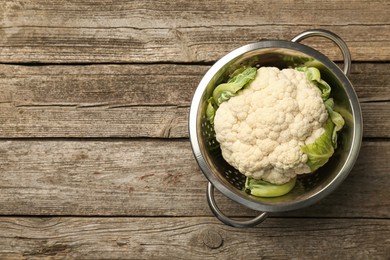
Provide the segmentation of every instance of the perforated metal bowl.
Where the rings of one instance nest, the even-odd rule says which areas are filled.
[[[357,96],[348,78],[351,62],[350,53],[345,43],[338,36],[331,32],[323,30],[309,30],[298,35],[290,41],[276,40],[261,41],[243,46],[229,53],[214,64],[204,76],[197,88],[192,101],[189,118],[189,132],[193,152],[200,168],[208,180],[207,198],[210,207],[215,216],[227,225],[238,227],[250,227],[258,224],[266,218],[268,212],[276,212],[289,211],[308,206],[320,200],[336,189],[347,176],[351,170],[358,156],[362,139],[363,127],[361,111]],[[299,176],[294,189],[286,195],[273,198],[262,198],[249,195],[244,191],[245,176],[226,162],[223,158],[216,139],[214,130],[206,118],[207,101],[216,86],[223,81],[236,69],[245,65],[256,66],[275,66],[280,68],[293,67],[305,62],[314,63],[320,69],[322,77],[332,86],[332,96],[335,100],[336,110],[345,118],[345,125],[339,136],[340,144],[329,162],[314,173]],[[232,219],[222,213],[217,206],[214,199],[214,187],[230,199],[247,207],[261,212],[256,218],[245,221],[240,221]],[[298,42],[312,36],[319,36],[328,38],[338,45],[344,55],[344,67],[343,71],[334,63],[321,53]]]

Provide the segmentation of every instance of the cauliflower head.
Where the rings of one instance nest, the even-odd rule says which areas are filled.
[[[239,91],[236,96],[232,97],[226,102],[221,103],[215,114],[214,125],[217,140],[220,144],[223,158],[230,164],[246,176],[267,181],[274,184],[282,184],[286,183],[299,174],[310,173],[310,169],[306,163],[308,159],[307,155],[302,152],[301,146],[313,143],[324,131],[324,125],[328,117],[327,111],[321,96],[319,88],[306,77],[304,72],[293,69],[286,69],[280,70],[274,67],[262,67],[257,70],[255,79],[245,88]]]

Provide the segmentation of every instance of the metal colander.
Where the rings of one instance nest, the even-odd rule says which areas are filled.
[[[346,45],[337,35],[325,30],[310,30],[300,34],[291,41],[274,40],[270,41],[263,41],[246,45],[231,52],[215,63],[204,76],[197,88],[191,104],[189,120],[189,132],[193,152],[201,170],[208,180],[207,198],[210,208],[216,217],[226,224],[237,227],[246,227],[256,225],[264,220],[269,212],[279,212],[293,210],[311,205],[329,194],[347,177],[357,158],[360,148],[362,136],[362,119],[360,107],[356,94],[347,77],[350,69],[351,60],[349,51]],[[214,128],[207,119],[206,114],[207,101],[218,84],[227,80],[228,76],[236,69],[243,66],[272,66],[283,68],[298,66],[304,64],[312,64],[319,68],[322,76],[332,87],[332,96],[335,100],[336,110],[345,118],[345,125],[339,136],[339,146],[327,164],[313,173],[298,176],[297,182],[293,190],[283,196],[272,198],[261,198],[247,194],[244,190],[245,176],[229,164],[223,159],[219,145],[215,138]],[[214,199],[214,187],[227,197],[245,206],[255,210],[262,211],[256,218],[246,221],[233,220],[222,213],[217,206]],[[321,53],[307,46],[300,44],[299,41],[311,36],[322,36],[334,41],[340,48],[344,56],[344,72],[338,66]]]

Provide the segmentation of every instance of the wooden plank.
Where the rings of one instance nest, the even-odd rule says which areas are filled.
[[[126,138],[131,137],[184,138],[188,138],[188,121],[189,107],[165,106],[153,107],[155,106],[136,106],[111,108],[108,106],[96,106],[84,107],[60,105],[48,106],[34,106],[30,107],[1,107],[0,124],[0,137],[4,138],[47,137],[70,137],[75,138],[84,137],[88,138],[101,137],[117,137]],[[364,137],[379,137],[386,138],[390,137],[390,102],[381,102],[379,103],[363,103],[362,108],[364,123]]]
[[[390,137],[390,102],[383,102],[379,103],[368,103],[362,104],[362,109],[364,124],[363,122],[364,133],[364,137],[386,137],[386,138]],[[385,133],[382,134],[382,131],[387,131],[387,134]]]
[[[0,8],[0,62],[54,62],[58,63],[97,62],[205,62],[214,61],[230,51],[242,45],[262,39],[283,39],[288,40],[303,30],[315,28],[323,28],[331,30],[340,35],[347,43],[351,50],[354,60],[390,60],[389,43],[389,5],[386,0],[374,1],[325,1],[309,4],[303,1],[298,2],[285,0],[273,2],[259,1],[238,2],[233,0],[225,1],[174,1],[141,1],[96,1],[92,3],[88,0],[78,1],[23,1],[5,0]],[[333,59],[341,59],[337,49],[327,41],[313,41],[313,47],[323,51]]]
[[[351,72],[348,77],[350,80],[359,98],[359,102],[382,101],[390,101],[390,89],[389,85],[390,75],[390,63],[352,63],[351,68]]]
[[[142,136],[153,137],[182,137],[187,135],[187,118],[189,102],[200,75],[208,67],[167,65],[147,66],[57,66],[31,67],[2,65],[1,69],[0,90],[0,131],[2,137],[110,137],[117,136],[138,137]]]
[[[0,127],[0,136],[3,137],[75,137],[144,137],[177,138],[188,136],[188,107],[164,106],[155,107],[153,106],[122,106],[113,108],[105,106],[84,107],[60,105],[52,106],[39,106],[27,107],[7,108],[2,107],[0,117],[3,124]]]
[[[190,104],[193,94],[202,77],[211,66],[207,65],[148,64],[116,65],[85,65],[71,66],[67,65],[45,66],[31,66],[9,65],[0,65],[0,103],[10,103],[16,106],[53,106],[57,104],[61,105],[85,107],[92,106],[106,106],[165,105],[186,106]],[[390,63],[352,63],[351,72],[349,78],[359,97],[361,102],[378,101],[390,101],[390,89],[388,85],[390,78]]]
[[[42,259],[40,258],[106,259],[213,259],[217,256],[221,259],[332,259],[386,259],[390,252],[390,225],[389,220],[371,219],[309,219],[269,218],[257,227],[244,230],[228,227],[221,224],[216,219],[203,217],[199,218],[22,218],[2,217],[0,221],[0,258]]]
[[[114,107],[144,105],[165,105],[188,106],[195,90],[201,78],[210,66],[197,66],[168,64],[154,65],[138,65],[83,65],[72,66],[68,65],[38,66],[0,65],[0,103],[9,103],[16,106],[53,106],[57,105],[87,107],[92,106],[109,106]],[[372,72],[376,75],[385,71],[386,66],[378,65],[378,72]],[[369,84],[368,78],[364,83]]]
[[[26,66],[0,65],[0,137],[8,138],[23,137],[148,137],[176,138],[188,137],[187,127],[189,107],[194,92],[202,76],[210,66],[166,65],[103,65],[81,66]],[[381,64],[363,63],[353,65],[350,78],[362,103],[376,101],[362,104],[365,127],[364,137],[390,137],[390,104],[385,101],[390,101],[389,74],[390,63]]]
[[[97,141],[62,141],[58,140],[28,141],[0,141],[0,215],[29,215],[126,216],[211,216],[206,200],[206,179],[201,173],[195,161],[188,141],[149,140]],[[331,195],[316,205],[311,207],[289,213],[289,216],[346,217],[384,217],[390,218],[390,196],[388,189],[390,182],[388,175],[390,168],[390,142],[364,142],[358,161],[347,180]],[[217,201],[223,211],[232,216],[252,216],[259,214],[224,198],[218,192]]]

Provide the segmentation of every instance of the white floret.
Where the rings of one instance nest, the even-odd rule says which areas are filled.
[[[243,90],[239,91],[237,95],[222,103],[215,113],[214,126],[217,140],[220,144],[224,159],[234,167],[247,176],[268,181],[275,184],[284,184],[297,175],[310,172],[310,168],[306,165],[307,157],[301,150],[301,146],[315,141],[324,131],[323,125],[328,118],[328,114],[322,100],[320,90],[312,83],[308,81],[304,73],[293,69],[280,69],[272,67],[262,67],[257,71],[256,78]]]

